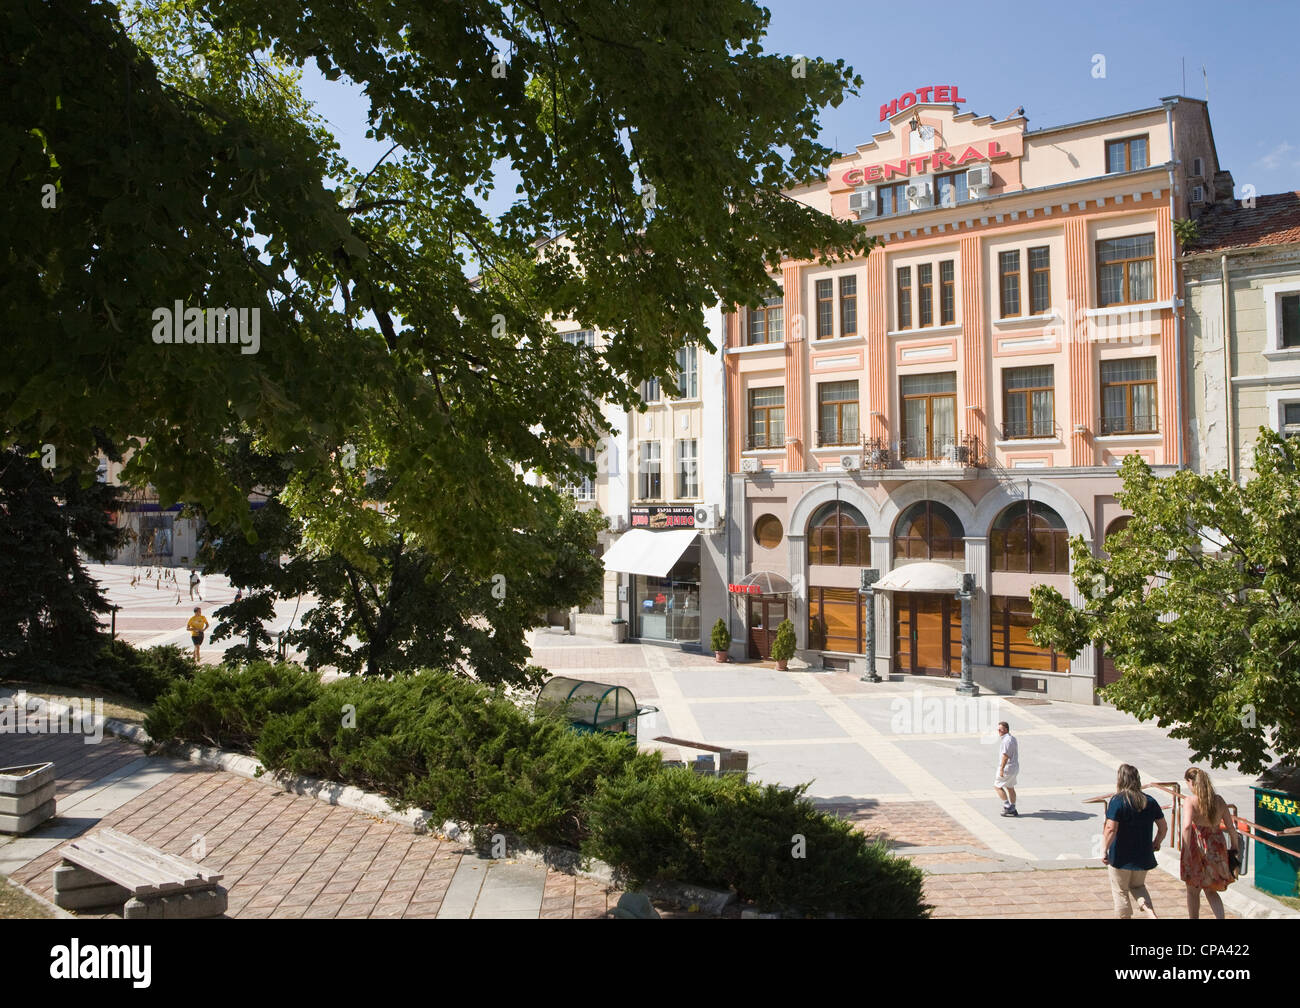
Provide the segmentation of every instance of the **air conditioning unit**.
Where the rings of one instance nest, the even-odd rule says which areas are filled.
[[[978,164],[966,170],[967,188],[971,198],[982,198],[987,195],[991,184],[991,166],[987,164]]]
[[[969,460],[969,449],[967,446],[958,444],[950,444],[945,447],[944,452],[944,457],[946,461],[960,465],[966,465]]]
[[[718,527],[718,509],[716,505],[709,504],[694,506],[694,520],[695,528],[703,530],[714,529]]]
[[[860,220],[874,216],[875,206],[874,201],[875,195],[873,189],[865,188],[851,193],[849,197],[849,210]]]
[[[906,187],[906,196],[909,209],[914,210],[930,207],[932,203],[932,188],[929,182],[917,182]]]
[[[760,459],[756,458],[743,458],[741,461],[740,472],[747,474],[755,474],[762,471],[762,464]]]
[[[862,459],[860,455],[846,455],[840,456],[840,465],[843,470],[848,471],[858,471],[861,467]]]
[[[613,532],[624,532],[627,528],[627,520],[626,516],[620,514],[609,517],[609,529]]]

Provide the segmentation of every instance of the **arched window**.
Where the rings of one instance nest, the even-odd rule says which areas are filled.
[[[1054,509],[1035,501],[1022,501],[1007,507],[993,523],[989,538],[991,569],[995,572],[1046,573],[1064,574],[1069,572],[1068,534],[1064,521]]]
[[[894,560],[964,560],[964,530],[959,519],[951,509],[940,503],[927,500],[911,505],[900,516],[895,526],[894,539]]]
[[[1103,546],[1109,540],[1111,536],[1126,529],[1132,519],[1133,515],[1121,515],[1110,522],[1105,531],[1103,541]]]
[[[808,525],[808,564],[835,566],[869,566],[871,546],[869,525],[859,510],[851,505],[833,501],[823,506],[813,516]]]

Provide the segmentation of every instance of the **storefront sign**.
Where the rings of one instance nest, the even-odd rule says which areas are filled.
[[[690,506],[651,506],[634,506],[630,508],[629,521],[630,528],[661,529],[695,528],[694,508]]]
[[[949,85],[943,86],[933,85],[928,87],[918,88],[902,95],[888,104],[882,104],[880,108],[880,120],[885,121],[892,116],[913,106],[918,103],[961,104],[967,100],[958,96],[958,85]]]
[[[1011,153],[1002,149],[999,141],[989,141],[976,145],[969,145],[958,155],[954,150],[942,149],[920,155],[847,170],[841,176],[843,185],[848,187],[889,180],[897,176],[905,177],[947,170],[956,170],[974,161],[991,161],[1012,157]]]
[[[728,584],[728,590],[730,593],[746,595],[762,595],[762,588],[756,584]]]

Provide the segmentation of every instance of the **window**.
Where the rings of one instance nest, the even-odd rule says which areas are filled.
[[[822,339],[829,338],[834,335],[833,324],[833,286],[830,278],[816,281],[817,327],[817,338]]]
[[[575,482],[567,482],[561,486],[561,491],[580,501],[590,501],[595,499],[595,480],[590,476],[584,475]],[[592,446],[580,446],[575,449],[575,453],[586,463],[594,465],[596,460],[596,448]]]
[[[699,498],[699,489],[697,447],[697,439],[683,439],[677,441],[677,497],[690,499]]]
[[[1040,315],[1049,311],[1051,304],[1050,275],[1050,249],[1046,246],[1028,248],[1030,315]]]
[[[911,267],[899,267],[897,271],[897,326],[900,330],[912,328],[912,320]]]
[[[906,183],[878,186],[876,203],[877,207],[877,216],[887,216],[896,214],[904,211],[906,207]]]
[[[1032,500],[1010,505],[994,522],[989,535],[991,570],[997,572],[1064,574],[1069,572],[1068,534],[1064,521],[1054,509]]]
[[[1282,436],[1286,438],[1300,436],[1300,403],[1294,402],[1283,404],[1282,417]]]
[[[895,525],[894,542],[894,559],[917,559],[921,560],[964,559],[964,530],[955,513],[943,504],[927,500],[911,505],[901,514]]]
[[[856,276],[841,276],[839,280],[840,312],[840,335],[844,337],[853,336],[857,334],[856,315]]]
[[[808,563],[825,566],[869,566],[871,553],[870,530],[862,513],[851,505],[838,502],[831,502],[821,507],[810,520],[808,530]]]
[[[781,544],[783,536],[783,527],[780,521],[776,516],[769,514],[764,514],[755,522],[754,533],[755,540],[759,546],[768,549],[774,549]]]
[[[935,190],[937,205],[943,207],[955,206],[959,203],[965,202],[968,198],[967,177],[964,171],[938,175],[935,179]]]
[[[1108,551],[1111,537],[1125,530],[1132,520],[1133,515],[1121,515],[1111,521],[1104,532],[1103,545],[1103,550]]]
[[[571,345],[585,347],[589,349],[594,349],[595,345],[595,330],[579,330],[561,334],[561,339],[566,343]]]
[[[819,414],[818,447],[856,444],[860,443],[858,380],[824,383],[818,385]]]
[[[1195,177],[1201,177],[1204,175],[1203,164],[1203,159],[1199,157],[1193,159],[1192,164],[1192,175]]]
[[[1101,361],[1101,422],[1102,434],[1138,433],[1155,433],[1157,429],[1156,399],[1156,358],[1147,358]]]
[[[951,373],[908,376],[902,378],[900,384],[903,409],[903,438],[900,444],[900,456],[905,459],[942,459],[947,448],[956,443],[956,386],[955,371]]]
[[[1106,307],[1110,305],[1138,303],[1155,300],[1154,274],[1154,234],[1099,240],[1097,244],[1098,307]]]
[[[779,388],[752,389],[749,393],[750,405],[748,448],[755,449],[784,447],[785,440],[784,429],[784,388]]]
[[[1285,294],[1278,299],[1279,319],[1278,346],[1283,349],[1295,348],[1300,347],[1300,294]]]
[[[955,265],[953,260],[946,260],[939,263],[940,286],[940,325],[946,325],[955,324]]]
[[[1147,136],[1129,138],[1107,142],[1106,148],[1107,174],[1138,170],[1148,166]]]
[[[919,327],[928,327],[934,325],[933,312],[933,264],[922,264],[917,267],[918,294],[919,308]]]
[[[678,375],[677,382],[680,392],[680,397],[686,399],[694,399],[699,397],[698,359],[698,348],[691,346],[686,346],[677,351],[676,358]]]
[[[661,401],[661,391],[660,382],[657,376],[643,380],[640,387],[640,393],[643,400],[647,403],[655,403]]]
[[[657,441],[640,442],[640,500],[658,500],[662,498],[661,470],[661,444]]]
[[[750,324],[749,345],[756,345],[782,342],[784,338],[783,311],[783,298],[779,296],[767,299],[763,307],[749,311]]]
[[[809,645],[811,649],[859,654],[863,654],[863,605],[860,593],[856,589],[811,587],[809,591]]]
[[[1003,439],[1055,437],[1056,433],[1054,418],[1054,365],[1005,369],[1003,373],[1004,401]]]
[[[1016,251],[999,252],[1000,296],[1000,318],[1016,317],[1020,315],[1020,252]]]
[[[991,596],[991,614],[992,662],[993,666],[1059,672],[1068,670],[1068,658],[1052,650],[1037,646],[1027,634],[1034,625],[1031,602],[1026,598]]]

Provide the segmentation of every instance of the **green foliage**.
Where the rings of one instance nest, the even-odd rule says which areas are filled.
[[[731,641],[731,635],[723,619],[719,618],[715,623],[711,631],[710,641],[712,649],[716,652],[723,652],[729,649]]]
[[[192,679],[200,668],[191,656],[176,646],[159,646],[142,651],[121,640],[107,642],[101,650],[95,666],[93,681],[112,690],[151,704],[177,681]]]
[[[787,617],[778,627],[776,635],[772,643],[771,650],[772,658],[777,661],[788,662],[794,655],[796,648],[796,638],[793,624]]]
[[[1198,221],[1191,219],[1177,219],[1173,224],[1175,236],[1181,249],[1186,250],[1192,247],[1199,238],[1199,226]]]
[[[583,851],[623,870],[633,886],[653,880],[671,880],[735,888],[742,899],[756,901],[761,908],[816,915],[830,913],[879,918],[920,918],[929,911],[922,898],[923,873],[908,861],[892,857],[882,843],[873,843],[847,823],[819,811],[801,792],[745,782],[738,774],[710,778],[679,767],[641,778],[629,776],[603,779],[586,807],[591,837]]]
[[[1158,718],[1173,737],[1187,740],[1197,761],[1208,759],[1216,767],[1235,765],[1244,773],[1256,773],[1279,758],[1291,762],[1300,756],[1300,515],[1300,443],[1261,429],[1254,453],[1254,473],[1243,487],[1220,472],[1204,475],[1184,470],[1159,479],[1139,457],[1130,454],[1121,467],[1123,489],[1116,498],[1134,516],[1125,529],[1106,540],[1107,557],[1093,557],[1080,537],[1072,541],[1073,578],[1086,603],[1077,610],[1055,589],[1039,585],[1030,590],[1038,625],[1030,634],[1036,642],[1075,656],[1089,643],[1102,644],[1123,677],[1103,691],[1107,700],[1142,719]]]
[[[144,726],[155,743],[189,742],[248,751],[259,737],[270,715],[302,709],[318,697],[322,688],[318,675],[291,664],[273,664],[262,661],[235,668],[224,666],[204,666],[190,679],[178,679],[156,700]]]

